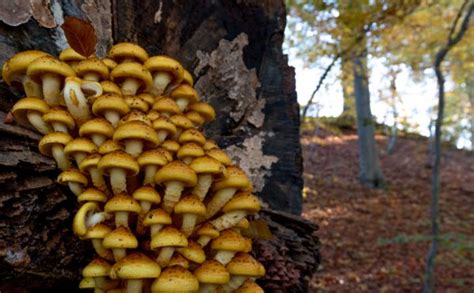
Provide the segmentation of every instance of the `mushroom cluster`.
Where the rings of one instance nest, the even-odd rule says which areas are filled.
[[[66,185],[77,198],[79,208],[73,219],[73,231],[82,240],[91,242],[97,255],[82,271],[83,277],[79,288],[94,288],[95,292],[221,292],[264,292],[254,281],[265,274],[264,266],[251,256],[252,240],[242,236],[241,231],[250,225],[246,217],[259,212],[260,204],[246,175],[214,141],[206,138],[202,131],[203,124],[215,119],[215,111],[209,104],[202,102],[193,86],[193,78],[178,61],[166,56],[150,56],[143,48],[133,43],[119,43],[112,47],[106,58],[84,57],[69,48],[61,52],[58,58],[39,51],[24,51],[13,56],[3,65],[2,74],[6,83],[23,91],[27,95],[16,103],[11,112],[17,123],[33,129],[44,135],[38,144],[42,155],[53,157],[61,171],[57,182]]]

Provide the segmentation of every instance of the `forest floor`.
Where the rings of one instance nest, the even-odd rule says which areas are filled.
[[[427,140],[420,138],[399,138],[393,155],[386,154],[387,138],[378,134],[377,139],[382,167],[386,180],[386,189],[372,190],[362,187],[358,182],[358,154],[357,135],[352,129],[336,134],[322,130],[316,136],[314,131],[307,131],[302,137],[304,160],[305,199],[303,216],[319,225],[318,235],[321,241],[322,264],[312,279],[312,292],[420,292],[422,287],[425,258],[429,248],[431,187],[431,169],[427,163]],[[440,201],[441,245],[436,262],[436,287],[438,292],[473,292],[474,278],[474,158],[466,152],[445,148],[442,158],[442,189]]]

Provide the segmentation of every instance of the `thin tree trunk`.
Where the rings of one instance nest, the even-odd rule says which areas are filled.
[[[466,89],[468,96],[469,100],[469,104],[470,110],[469,108],[470,118],[470,128],[471,132],[470,134],[471,148],[471,152],[474,156],[474,77],[470,75],[467,79],[466,84]]]
[[[391,70],[390,75],[391,75],[390,92],[390,105],[392,109],[392,113],[394,121],[391,130],[389,141],[387,148],[387,152],[389,155],[393,154],[397,140],[398,134],[398,112],[397,105],[398,95],[396,85],[397,73],[395,70]]]

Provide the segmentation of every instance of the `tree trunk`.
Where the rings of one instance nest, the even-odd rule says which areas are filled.
[[[291,278],[298,281],[294,292],[304,292],[310,275],[319,263],[317,238],[313,234],[317,227],[306,222],[299,217],[302,206],[302,160],[299,139],[299,115],[295,89],[294,70],[289,66],[281,48],[286,16],[283,1],[261,1],[255,0],[235,1],[217,0],[195,1],[117,1],[80,0],[72,1],[26,1],[0,1],[0,64],[17,52],[29,49],[39,49],[56,55],[67,46],[60,24],[67,15],[90,20],[96,29],[98,38],[97,55],[104,56],[111,44],[123,41],[132,41],[141,45],[151,54],[167,54],[181,61],[194,75],[197,89],[203,99],[215,106],[218,116],[205,130],[207,135],[215,139],[251,177],[256,192],[268,208],[261,216],[268,221],[275,239],[269,241],[258,240],[255,248],[272,250],[259,258],[266,263],[271,264],[281,260],[293,267]],[[7,114],[20,95],[0,83],[0,151],[1,224],[0,236],[1,272],[0,291],[11,292],[23,288],[76,288],[81,269],[92,256],[91,244],[72,236],[71,221],[76,209],[75,196],[54,182],[58,173],[53,160],[39,155],[37,148],[38,134],[16,125],[3,124]],[[277,272],[267,274],[261,285],[268,289],[275,284]]]
[[[468,96],[469,100],[470,114],[470,127],[471,131],[470,135],[471,145],[471,153],[474,154],[474,77],[470,76],[469,76],[466,81],[466,89]]]
[[[397,75],[398,71],[392,69],[390,72],[391,79],[390,84],[390,98],[389,96],[390,102],[389,102],[391,109],[392,107],[393,124],[391,128],[391,131],[387,148],[387,152],[390,156],[395,150],[395,146],[397,141],[398,133],[398,113],[397,106],[398,96],[396,84]]]
[[[356,114],[355,104],[354,85],[353,62],[349,56],[343,56],[341,59],[341,82],[343,93],[343,111],[342,115],[353,118],[355,118]]]

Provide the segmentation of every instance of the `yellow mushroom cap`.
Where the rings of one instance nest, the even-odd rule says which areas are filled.
[[[181,112],[178,106],[174,100],[170,98],[166,97],[159,97],[154,103],[152,109],[157,111],[160,112],[165,112],[173,114],[177,114]]]
[[[199,97],[195,89],[192,87],[186,84],[181,84],[181,85],[174,89],[170,94],[171,98],[175,99],[187,99],[191,105],[191,103],[199,102]]]
[[[79,152],[83,152],[88,154],[95,153],[97,150],[97,146],[90,140],[86,138],[82,137],[79,137],[72,140],[66,145],[64,149],[64,154],[65,152],[66,156],[70,157]]]
[[[160,266],[156,262],[145,255],[141,253],[131,253],[114,264],[111,270],[110,274],[113,279],[117,278],[124,279],[135,279],[156,278],[160,275],[161,271]]]
[[[152,77],[150,73],[144,66],[139,63],[131,62],[123,63],[116,66],[111,72],[110,77],[113,82],[120,82],[127,78],[132,78],[141,82],[141,87],[140,85],[141,90],[146,91],[151,87],[152,83]]]
[[[138,174],[139,170],[139,165],[132,156],[125,152],[121,151],[114,151],[103,156],[99,162],[98,167],[100,169],[107,174],[110,168],[120,168],[126,170],[128,176],[133,176]]]
[[[234,166],[230,166],[226,168],[226,177],[220,180],[214,182],[213,187],[214,191],[220,190],[226,188],[233,188],[244,189],[250,186],[250,181],[246,174],[238,167]]]
[[[262,264],[253,258],[250,254],[246,253],[238,253],[227,265],[226,267],[230,274],[235,275],[245,276],[252,277],[261,277],[265,275],[265,269]]]
[[[67,63],[72,62],[78,62],[82,61],[86,59],[86,57],[76,52],[74,49],[70,48],[65,48],[59,55],[59,59]]]
[[[193,127],[195,125],[190,120],[183,115],[179,114],[177,114],[170,117],[169,120],[171,122],[178,128],[185,129],[185,130]]]
[[[134,59],[141,62],[145,62],[148,58],[148,53],[140,46],[136,44],[127,42],[123,42],[115,45],[110,49],[108,56],[117,62],[121,62],[125,59]]]
[[[105,58],[101,60],[107,67],[110,71],[111,70],[117,66],[117,63],[113,60],[109,58]]]
[[[215,148],[219,148],[219,147],[215,141],[211,139],[207,139],[203,147],[203,148],[206,152],[210,150]]]
[[[245,281],[242,286],[241,286],[233,292],[235,293],[264,293],[264,290],[257,284],[253,281],[249,279]]]
[[[86,234],[83,237],[83,239],[103,239],[106,235],[112,231],[109,227],[104,224],[100,223],[99,223],[88,229]]]
[[[144,226],[148,226],[156,224],[163,224],[168,225],[172,223],[172,220],[169,214],[164,211],[165,210],[159,209],[153,209],[146,213],[143,223]]]
[[[96,287],[94,278],[84,278],[80,281],[79,286],[79,288],[82,289],[89,289],[94,288]]]
[[[241,229],[248,229],[250,225],[249,221],[245,218],[243,218],[243,219],[239,221],[235,227]]]
[[[76,76],[75,72],[68,64],[57,59],[51,56],[43,56],[32,61],[28,67],[27,71],[27,75],[33,79],[38,82],[41,80],[41,76],[48,73],[56,74],[65,77]]]
[[[216,115],[214,108],[207,103],[203,102],[198,102],[191,104],[189,107],[189,109],[198,113],[207,121],[211,121],[215,119]]]
[[[161,55],[159,56],[154,56],[149,58],[144,64],[144,65],[149,71],[153,73],[157,71],[162,72],[167,72],[173,76],[172,84],[178,84],[182,81],[184,73],[184,69],[180,63],[176,60],[170,57]]]
[[[149,93],[142,93],[136,96],[141,99],[147,103],[151,108],[155,102],[154,96]]]
[[[240,210],[244,210],[248,212],[249,213],[257,213],[260,209],[261,208],[260,203],[257,197],[254,195],[248,192],[240,192],[236,194],[235,194],[233,198],[228,202],[226,204],[222,209],[223,212],[226,213],[233,211]]]
[[[121,95],[121,89],[116,84],[111,81],[107,80],[105,80],[100,82],[103,92],[103,94],[112,94]]]
[[[84,77],[86,74],[91,73],[95,73],[99,75],[100,79],[104,80],[108,79],[109,75],[109,69],[101,60],[94,58],[90,58],[80,62],[75,66],[76,74],[80,77]]]
[[[124,99],[124,100],[127,104],[131,110],[138,110],[142,112],[147,113],[149,109],[149,105],[143,100],[136,96],[126,96]]]
[[[220,231],[220,235],[216,238],[212,240],[211,244],[211,248],[215,250],[219,250],[239,252],[244,252],[248,250],[248,243],[245,238],[235,231],[231,229]]]
[[[178,181],[183,183],[187,187],[194,187],[197,183],[197,177],[195,172],[187,165],[180,161],[174,161],[169,163],[163,167],[156,173],[155,178],[156,183],[165,183],[171,181]]]
[[[146,114],[148,118],[152,121],[154,121],[156,119],[161,117],[162,116],[159,112],[155,110],[152,110],[150,111]]]
[[[149,186],[142,186],[134,191],[133,195],[132,195],[135,200],[140,201],[146,201],[151,202],[157,204],[161,202],[160,194],[153,188]]]
[[[66,184],[70,182],[78,183],[83,185],[87,185],[88,181],[87,177],[82,173],[78,170],[74,168],[70,168],[70,169],[64,171],[60,173],[57,179],[57,182],[61,184]]]
[[[117,112],[121,115],[127,114],[130,110],[129,106],[122,97],[116,94],[106,94],[98,97],[95,101],[92,106],[92,111],[95,115],[102,116],[104,115],[106,111],[112,111]]]
[[[188,241],[185,235],[175,228],[170,226],[167,226],[159,231],[158,233],[153,236],[150,245],[151,249],[162,247],[184,247],[188,245]]]
[[[172,153],[176,153],[179,149],[180,148],[180,144],[173,140],[165,140],[161,145],[163,148]]]
[[[106,203],[105,207],[105,211],[109,213],[120,212],[128,212],[139,213],[141,210],[140,204],[133,198],[129,196],[124,193],[121,193],[114,196]]]
[[[194,83],[193,78],[189,71],[185,70],[184,69],[183,80],[183,84],[186,84],[190,86],[193,86]]]
[[[138,121],[142,122],[151,127],[152,126],[152,122],[144,112],[137,110],[131,110],[129,113],[122,117],[118,124],[119,126],[128,122],[134,121]]]
[[[194,159],[189,166],[193,169],[196,174],[222,174],[224,171],[224,167],[222,163],[215,159],[208,156],[201,156],[201,157]]]
[[[197,279],[191,272],[184,268],[180,266],[171,266],[164,269],[159,277],[152,284],[151,288],[153,292],[190,292],[194,292],[198,291],[199,287],[199,283]]]
[[[200,283],[211,284],[227,284],[230,279],[230,274],[222,264],[217,261],[213,260],[207,260],[198,267],[194,272],[194,274]]]
[[[79,129],[79,135],[82,136],[89,136],[94,134],[98,134],[103,135],[107,137],[112,137],[114,130],[113,126],[106,120],[102,118],[94,118],[84,123]]]
[[[89,168],[97,168],[99,162],[102,157],[101,155],[94,153],[95,154],[91,154],[84,158],[79,165],[79,169],[83,172],[87,172],[91,169]]]
[[[149,150],[142,153],[137,159],[138,163],[140,167],[144,167],[148,165],[154,165],[163,166],[167,164],[168,162],[168,158],[166,154],[160,149],[154,148],[156,149]]]
[[[204,124],[205,120],[198,112],[194,111],[189,111],[184,114],[186,118],[187,118],[197,127],[202,126],[200,125]]]
[[[118,151],[123,150],[123,147],[117,142],[113,140],[108,140],[104,142],[98,149],[99,154],[104,155],[110,153],[114,151]]]
[[[178,253],[174,253],[168,264],[168,266],[180,266],[188,270],[190,265],[188,260],[180,254]]]
[[[155,131],[147,124],[140,121],[131,121],[120,125],[117,127],[112,138],[116,141],[121,141],[129,139],[134,139],[141,140],[147,142],[151,146],[159,144],[159,140],[157,135]]]
[[[53,132],[46,134],[39,142],[39,146],[40,153],[47,156],[51,156],[52,154],[52,146],[56,144],[58,144],[64,146],[66,145],[73,139],[69,134],[61,132]]]
[[[32,50],[20,52],[13,56],[5,62],[2,68],[2,75],[4,82],[11,86],[13,82],[21,82],[21,78],[26,74],[28,66],[35,60],[41,57],[45,56],[49,56],[49,54],[44,52]]]
[[[107,202],[107,195],[103,192],[95,188],[89,187],[77,197],[78,202],[88,201],[103,202],[103,203]]]
[[[174,208],[174,212],[177,214],[187,214],[204,215],[206,212],[206,207],[201,201],[198,196],[194,195],[186,195],[181,198]]]
[[[82,273],[83,277],[95,278],[96,277],[102,277],[109,276],[110,271],[111,269],[111,265],[105,260],[101,258],[95,258],[83,269]]]
[[[231,159],[230,158],[225,151],[222,150],[218,148],[213,148],[207,151],[207,155],[219,161],[226,166],[230,166],[232,163]]]
[[[69,112],[59,107],[55,107],[53,108],[52,108],[46,113],[42,117],[45,122],[49,124],[58,123],[64,124],[70,130],[74,129],[75,125],[75,123],[74,119]]]
[[[106,248],[138,248],[138,242],[136,238],[129,228],[123,227],[125,226],[121,226],[108,233],[105,237],[103,241],[103,246]]]
[[[204,151],[198,144],[194,143],[186,143],[179,148],[177,153],[177,157],[178,159],[182,159],[188,157],[201,157],[205,155]]]
[[[27,97],[17,101],[14,105],[11,111],[14,117],[19,123],[26,124],[31,124],[28,122],[27,115],[28,111],[35,111],[44,114],[48,112],[50,108],[46,102],[42,99],[34,97]]]
[[[161,130],[165,130],[167,131],[172,135],[174,135],[177,131],[177,130],[176,126],[172,123],[170,122],[168,118],[164,116],[161,116],[152,121],[153,128],[157,131]]]
[[[191,261],[195,263],[202,263],[206,260],[206,256],[204,251],[200,245],[192,241],[188,241],[188,245],[186,247],[178,248],[177,251],[186,258]]]
[[[221,233],[217,230],[215,228],[210,222],[206,222],[197,230],[196,234],[199,236],[207,236],[213,238],[213,239],[218,237],[220,234]]]
[[[193,128],[189,129],[187,129],[179,136],[178,141],[178,142],[182,144],[186,143],[193,142],[201,146],[205,145],[206,140],[205,136],[198,130]]]

